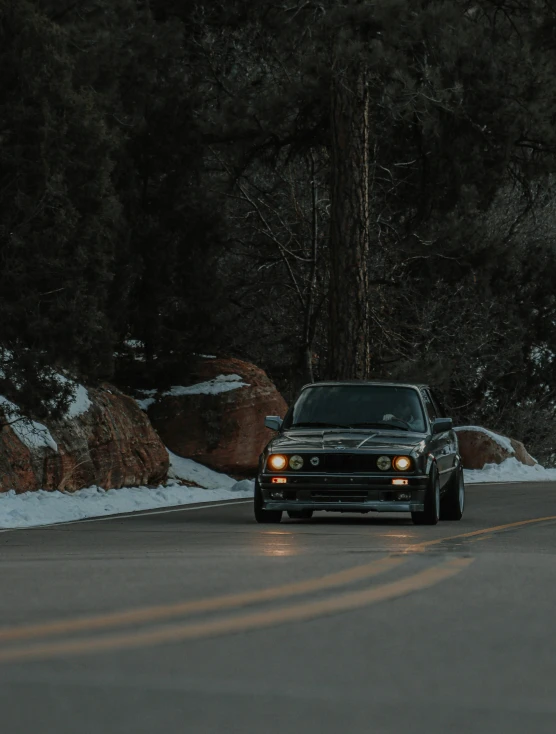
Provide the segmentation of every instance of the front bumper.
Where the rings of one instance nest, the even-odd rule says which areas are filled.
[[[423,511],[428,483],[428,476],[413,475],[401,477],[378,475],[298,474],[292,475],[288,473],[279,475],[287,478],[287,482],[283,484],[272,483],[272,475],[264,474],[259,477],[264,508],[270,510],[299,510],[306,509],[339,512],[408,512]],[[401,486],[391,484],[393,478],[408,479],[408,484]],[[400,494],[411,496],[399,499]]]

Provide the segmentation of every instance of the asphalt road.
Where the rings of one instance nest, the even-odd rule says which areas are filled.
[[[318,515],[313,521],[286,521],[277,526],[254,524],[250,504],[238,503],[207,509],[189,509],[31,530],[0,532],[0,731],[4,734],[175,734],[298,734],[402,734],[555,733],[556,725],[556,484],[469,486],[467,511],[462,522],[417,528],[405,515]]]

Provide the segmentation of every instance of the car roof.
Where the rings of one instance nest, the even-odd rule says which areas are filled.
[[[428,385],[420,383],[409,383],[397,381],[377,380],[343,380],[341,381],[324,381],[309,383],[303,386],[302,390],[310,387],[321,386],[339,386],[344,385],[348,386],[359,385],[380,386],[391,387],[405,387],[417,389],[430,389]]]

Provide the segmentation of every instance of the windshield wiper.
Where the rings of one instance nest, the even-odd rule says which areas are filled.
[[[291,425],[290,428],[303,427],[320,427],[343,428],[351,428],[352,426],[341,424],[322,422],[300,422]]]
[[[409,427],[396,425],[390,422],[359,422],[357,423],[351,424],[351,428],[364,427],[386,428],[390,430],[399,430],[410,431]]]

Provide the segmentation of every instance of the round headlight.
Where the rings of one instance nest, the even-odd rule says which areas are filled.
[[[391,459],[387,456],[380,456],[377,461],[377,465],[379,469],[383,471],[387,471],[391,466]]]
[[[293,455],[295,456],[290,457],[289,462],[290,467],[295,470],[300,470],[303,465],[304,462],[302,457],[298,455]]]
[[[271,468],[277,471],[279,471],[285,468],[287,463],[286,457],[282,455],[271,455],[268,460],[268,462]]]
[[[406,471],[410,468],[411,464],[411,459],[407,456],[399,456],[394,459],[393,465],[395,469],[399,471]]]

